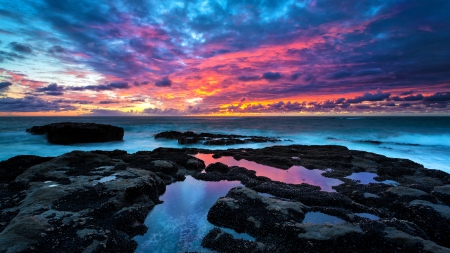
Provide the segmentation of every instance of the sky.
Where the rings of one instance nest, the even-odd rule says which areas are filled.
[[[188,0],[184,1],[168,0],[0,0],[0,116],[16,115],[57,116],[90,115],[94,116],[199,115],[211,116],[250,115],[450,115],[450,0],[350,0],[346,1],[326,0],[283,1],[277,0],[240,0],[230,1]]]

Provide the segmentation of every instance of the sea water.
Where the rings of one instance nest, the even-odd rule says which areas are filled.
[[[261,148],[266,146],[299,144],[308,145],[341,145],[352,149],[372,152],[390,157],[405,158],[421,164],[428,168],[450,172],[450,117],[0,117],[0,161],[18,155],[56,156],[74,150],[111,150],[118,149],[125,150],[131,153],[142,150],[152,150],[158,147],[185,147],[185,145],[179,145],[176,140],[155,140],[154,135],[160,132],[169,130],[203,132],[229,134],[252,135],[278,137],[283,140],[291,140],[277,143],[266,143],[244,144],[225,146],[205,146],[198,144],[188,146],[215,149],[240,148]],[[101,143],[62,145],[55,145],[47,143],[45,136],[28,134],[25,130],[33,126],[66,121],[79,122],[87,122],[107,124],[123,127],[125,131],[124,141]]]
[[[260,148],[275,145],[341,145],[352,149],[372,152],[390,157],[405,158],[422,164],[427,168],[450,172],[450,117],[233,117],[59,117],[0,117],[0,161],[18,155],[56,156],[74,150],[108,150],[121,149],[132,153],[143,150],[150,151],[159,147],[167,147],[180,148],[186,145],[179,145],[176,140],[155,140],[155,134],[169,130],[264,136],[281,138],[282,142],[231,145],[227,146],[204,146],[200,144],[187,145],[191,147],[215,149],[240,148]],[[201,246],[201,240],[213,226],[206,220],[207,212],[218,198],[225,195],[232,187],[241,186],[240,182],[232,181],[211,182],[199,181],[188,176],[185,181],[169,185],[165,194],[159,197],[166,202],[155,206],[144,223],[150,228],[146,234],[133,238],[140,244],[135,252],[161,252],[208,251]],[[123,127],[125,131],[124,141],[101,143],[58,145],[48,143],[43,135],[31,135],[24,130],[33,126],[67,121],[108,124]],[[318,212],[306,213],[304,223],[339,223],[344,221],[338,218]],[[247,240],[255,240],[246,234],[238,234],[230,229],[225,229],[235,237]],[[354,175],[356,180],[373,180],[374,175]],[[270,169],[253,166],[260,168],[259,173],[275,176]],[[363,213],[355,215],[371,219],[379,219],[375,215]],[[309,179],[302,177],[298,179],[315,185],[316,176]],[[280,170],[280,176],[291,172]],[[297,175],[307,175],[301,171],[298,171]],[[112,177],[101,180],[116,180]],[[260,193],[263,197],[274,197]],[[50,187],[54,186],[53,182],[48,182]]]

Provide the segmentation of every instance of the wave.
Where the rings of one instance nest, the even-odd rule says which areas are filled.
[[[363,143],[375,145],[388,144],[408,146],[450,146],[450,135],[445,134],[435,135],[410,134],[405,134],[399,136],[389,137],[381,139],[372,139],[350,140],[342,139],[331,137],[326,138],[329,140],[342,141],[346,141],[359,143]]]

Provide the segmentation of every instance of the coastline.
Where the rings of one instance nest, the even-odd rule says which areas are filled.
[[[40,251],[64,249],[73,251],[88,249],[92,252],[102,252],[119,248],[126,252],[133,252],[137,245],[133,237],[148,231],[143,221],[155,205],[162,205],[158,198],[173,182],[182,182],[189,176],[202,181],[232,180],[241,182],[244,188],[231,188],[226,196],[218,199],[208,212],[208,220],[215,226],[231,228],[238,232],[244,232],[255,238],[255,242],[235,238],[219,228],[214,228],[204,237],[202,245],[207,248],[225,252],[235,249],[259,252],[288,251],[301,246],[308,252],[335,249],[363,251],[370,245],[375,250],[385,250],[445,252],[449,250],[446,232],[450,227],[450,174],[441,171],[425,169],[422,165],[403,159],[391,158],[363,151],[351,150],[341,146],[318,146],[286,145],[255,149],[245,148],[222,150],[191,148],[176,149],[162,148],[130,154],[125,151],[74,151],[43,162],[39,160],[30,163],[24,156],[11,163],[11,159],[0,162],[2,170],[23,166],[21,172],[12,180],[2,182],[2,205],[1,251],[19,252],[23,250]],[[192,156],[198,153],[214,155],[217,160],[221,157],[231,157],[236,160],[252,161],[262,165],[277,168],[282,172],[293,166],[301,166],[309,170],[323,170],[323,177],[338,179],[344,183],[332,187],[336,192],[322,191],[321,187],[308,184],[292,184],[276,181],[243,167],[210,164],[207,168],[203,161]],[[306,224],[302,222],[308,213],[319,212],[342,219],[343,223]],[[347,178],[354,173],[376,173],[375,183],[363,184]],[[356,213],[366,213],[378,216],[378,220],[362,218]],[[387,180],[396,181],[398,185],[381,183]],[[19,233],[32,229],[32,233]],[[71,242],[63,238],[74,238]]]

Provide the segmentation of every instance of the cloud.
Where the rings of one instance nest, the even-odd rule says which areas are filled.
[[[160,80],[158,80],[155,82],[155,86],[160,87],[170,87],[172,85],[172,81],[167,77],[165,77]]]
[[[424,96],[422,94],[418,94],[416,95],[412,95],[404,97],[402,97],[402,98],[398,96],[391,98],[391,100],[396,101],[418,101],[423,100]]]
[[[344,70],[340,70],[342,71],[339,71],[327,74],[324,76],[326,79],[330,79],[333,80],[346,78],[351,76],[352,74],[351,72]]]
[[[13,52],[9,52],[3,51],[0,50],[0,62],[4,62],[6,60],[12,61],[26,59],[23,56]]]
[[[450,101],[450,92],[439,92],[431,96],[426,97],[425,96],[423,100],[429,102],[439,102]]]
[[[292,74],[289,78],[290,81],[294,81],[298,79],[302,74],[303,73],[296,73]]]
[[[382,91],[378,90],[378,92],[374,94],[368,92],[361,96],[353,98],[354,99],[348,99],[347,98],[346,103],[360,103],[366,101],[381,101],[386,99],[390,97],[391,94],[389,93],[382,93]]]
[[[64,94],[63,89],[64,91],[64,87],[60,86],[57,85],[59,84],[53,83],[45,87],[39,88],[36,89],[37,92],[43,92],[47,95],[54,96],[60,96]]]
[[[46,101],[39,98],[29,96],[31,97],[19,98],[12,98],[8,97],[4,98],[0,98],[0,112],[37,112],[58,111],[66,111],[75,110],[76,107],[69,105],[61,105],[56,102]]]
[[[130,116],[134,115],[133,113],[129,112],[125,112],[117,110],[99,109],[91,109],[89,113],[83,115],[86,116]]]
[[[5,82],[0,82],[0,92],[5,91],[12,85],[12,83],[7,81],[3,81]]]
[[[245,82],[254,81],[260,80],[262,78],[258,75],[247,76],[243,75],[242,75],[237,77],[237,80]]]
[[[361,76],[376,75],[381,74],[384,72],[381,69],[377,68],[371,68],[373,69],[368,69],[360,70],[353,75],[358,77]]]
[[[57,103],[61,103],[78,104],[91,104],[95,103],[93,101],[83,100],[77,100],[61,99],[57,99],[59,100],[54,100],[53,102]]]
[[[165,109],[153,108],[147,108],[142,111],[143,114],[156,115],[183,115],[186,114],[177,109],[169,108]]]
[[[11,48],[15,51],[19,53],[31,54],[33,51],[30,46],[16,42],[12,42],[9,44]]]
[[[273,81],[280,79],[282,77],[280,73],[278,72],[265,72],[262,76],[263,79],[265,79]]]
[[[112,82],[108,84],[95,85],[81,86],[70,86],[66,88],[66,90],[81,91],[86,90],[101,91],[119,89],[127,89],[131,87],[127,82]]]
[[[107,100],[103,100],[98,103],[100,104],[114,104],[121,103],[119,101]]]
[[[62,46],[56,45],[57,46],[52,46],[52,47],[48,49],[48,52],[52,54],[58,54],[66,52],[66,51]]]

